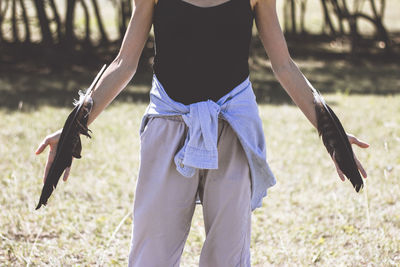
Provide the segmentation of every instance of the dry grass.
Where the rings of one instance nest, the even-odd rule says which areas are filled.
[[[399,180],[400,158],[400,86],[399,65],[370,62],[352,65],[343,60],[328,60],[324,58],[303,58],[297,61],[306,75],[320,91],[342,121],[347,131],[370,143],[371,147],[365,150],[352,146],[368,173],[365,190],[360,194],[355,193],[349,182],[342,183],[337,175],[333,164],[316,132],[297,107],[293,106],[268,69],[269,62],[259,54],[251,59],[251,76],[257,95],[267,143],[268,161],[277,178],[277,184],[269,191],[262,207],[252,214],[252,266],[400,266],[400,189]],[[126,266],[132,225],[131,214],[139,161],[139,145],[138,130],[141,117],[146,107],[145,103],[131,103],[131,99],[144,96],[151,82],[139,81],[127,89],[127,93],[103,113],[91,127],[94,133],[92,141],[84,138],[83,159],[74,161],[69,181],[65,183],[61,182],[46,208],[35,211],[42,184],[41,179],[46,155],[34,156],[34,150],[44,136],[59,128],[72,107],[71,103],[77,89],[94,77],[93,73],[81,69],[59,74],[28,70],[22,73],[0,73],[0,266]],[[192,222],[192,227],[182,258],[182,266],[196,266],[205,234],[199,205]],[[391,22],[391,29],[396,30],[400,28],[394,6],[395,0],[390,0],[386,16]],[[316,5],[312,10],[310,29],[318,30],[320,8]]]
[[[334,166],[312,127],[296,106],[286,104],[282,105],[259,104],[266,134],[268,159],[279,183],[270,190],[262,208],[254,211],[252,221],[252,262],[254,266],[284,265],[357,266],[363,265],[380,266],[395,266],[400,264],[400,214],[399,193],[400,139],[399,96],[356,96],[340,94],[325,94],[325,98],[341,119],[347,130],[370,143],[371,147],[366,150],[355,148],[356,153],[365,166],[369,176],[363,193],[356,195],[349,182],[342,183],[334,170]],[[138,133],[139,122],[146,104],[114,103],[92,126],[95,138],[84,141],[83,159],[74,161],[71,176],[67,183],[61,182],[46,208],[34,211],[40,193],[42,169],[46,156],[35,156],[33,152],[39,141],[47,134],[59,127],[70,109],[50,106],[18,110],[0,109],[0,204],[0,265],[9,266],[115,266],[126,266],[132,222],[130,215],[132,207],[139,160],[138,155],[139,144]],[[192,229],[183,254],[182,266],[196,266],[204,235],[201,210],[198,206],[192,225]]]

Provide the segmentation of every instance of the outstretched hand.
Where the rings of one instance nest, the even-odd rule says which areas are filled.
[[[47,161],[45,167],[45,169],[43,177],[43,183],[45,183],[50,167],[54,160],[56,154],[58,142],[59,141],[62,129],[61,129],[49,135],[44,139],[35,152],[36,155],[38,155],[44,151],[47,146],[51,147],[50,148]],[[64,182],[67,181],[70,171],[70,167],[67,167],[64,173],[63,180]]]
[[[369,146],[369,144],[359,139],[353,135],[348,133],[346,133],[350,144],[355,144],[362,148],[368,148]],[[357,165],[358,169],[361,173],[364,178],[367,178],[367,174],[365,170],[360,162],[357,158],[354,152],[353,153],[354,159]],[[345,177],[343,173],[339,167],[334,157],[334,152],[333,155],[331,157],[335,164],[337,173],[342,181],[345,181]]]

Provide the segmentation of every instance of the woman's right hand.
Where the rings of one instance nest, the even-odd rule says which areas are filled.
[[[50,146],[50,150],[48,156],[47,162],[46,162],[44,174],[43,179],[43,183],[45,183],[47,176],[48,173],[51,165],[54,160],[57,148],[57,146],[62,130],[62,129],[59,130],[49,135],[44,139],[35,152],[36,156],[43,152],[48,145]],[[65,182],[68,178],[70,170],[70,167],[67,167],[64,173],[63,180]]]

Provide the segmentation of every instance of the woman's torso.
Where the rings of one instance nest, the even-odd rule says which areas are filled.
[[[153,67],[154,72],[169,96],[174,100],[185,104],[189,104],[210,99],[216,101],[246,79],[249,74],[248,57],[254,16],[251,5],[249,0],[231,0],[209,7],[202,7],[180,0],[158,0],[155,8],[153,17],[155,40],[155,57]]]

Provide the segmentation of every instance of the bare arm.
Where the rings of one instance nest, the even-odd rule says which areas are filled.
[[[255,20],[260,38],[271,61],[273,72],[280,83],[294,102],[302,111],[315,128],[317,126],[313,102],[312,86],[301,72],[290,56],[285,39],[280,26],[276,12],[276,0],[258,0],[255,6]]]
[[[97,117],[127,85],[134,75],[137,68],[139,59],[151,28],[154,8],[154,0],[134,0],[134,5],[132,15],[123,40],[119,53],[106,70],[94,89],[92,96],[94,104],[88,120],[88,124],[94,121]],[[37,155],[43,152],[46,147],[50,145],[50,149],[44,172],[43,180],[44,182],[55,156],[57,146],[60,136],[61,130],[58,130],[44,139],[35,152]],[[66,181],[69,175],[70,166],[64,172],[63,180]]]
[[[95,120],[95,119],[112,101],[126,86],[136,72],[140,56],[151,29],[154,5],[154,0],[134,0],[133,12],[124,37],[119,53],[106,70],[96,86],[92,95],[94,106],[89,116],[88,125]]]
[[[271,61],[272,68],[276,77],[294,102],[298,106],[315,128],[317,128],[317,121],[314,103],[314,97],[312,91],[313,87],[299,69],[290,56],[284,36],[280,27],[276,11],[276,0],[255,0],[255,19],[260,38],[267,53]],[[370,145],[360,140],[351,134],[347,134],[350,144],[355,144],[363,148],[366,148]],[[365,179],[368,175],[355,155],[354,155],[355,162]],[[333,158],[339,177],[344,181],[345,180],[343,172],[339,168],[335,159]]]

